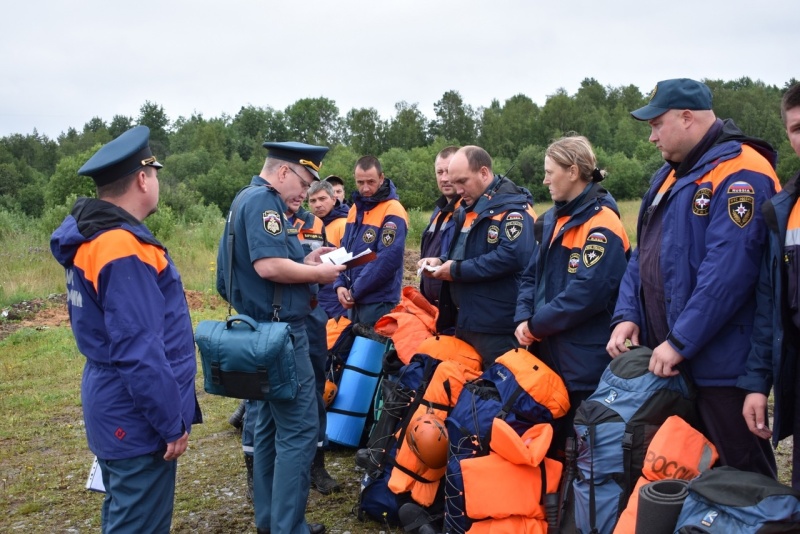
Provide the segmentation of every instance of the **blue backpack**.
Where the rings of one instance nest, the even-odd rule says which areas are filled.
[[[516,349],[503,355],[476,380],[466,383],[453,409],[445,422],[450,442],[444,490],[445,496],[445,531],[449,534],[462,534],[471,528],[473,520],[467,515],[461,460],[488,455],[493,421],[496,417],[503,419],[520,435],[533,426],[540,423],[551,423],[555,417],[563,416],[570,407],[565,386],[558,376],[536,357],[522,349]]]
[[[764,475],[742,471],[724,466],[703,473],[688,484],[689,493],[683,506],[674,531],[680,534],[709,533],[739,534],[762,533],[783,533],[800,531],[800,493]]]
[[[573,482],[574,517],[577,530],[582,533],[611,533],[627,503],[636,481],[640,477],[647,448],[657,430],[670,415],[678,415],[697,428],[698,420],[695,409],[695,391],[693,385],[682,375],[666,378],[659,378],[648,370],[652,350],[645,347],[633,347],[630,351],[612,360],[602,375],[598,387],[593,394],[578,407],[574,420],[577,444],[575,478]]]

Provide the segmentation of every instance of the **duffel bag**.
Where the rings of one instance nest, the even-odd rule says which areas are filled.
[[[226,321],[205,320],[199,323],[195,331],[195,341],[200,351],[204,376],[204,390],[210,394],[243,399],[274,401],[291,400],[297,396],[298,387],[292,335],[289,324],[284,322],[258,322],[246,315],[230,316]]]

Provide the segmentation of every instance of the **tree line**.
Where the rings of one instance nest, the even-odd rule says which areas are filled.
[[[663,162],[660,154],[648,140],[649,126],[630,117],[629,112],[645,104],[648,96],[635,86],[607,87],[592,78],[585,78],[573,96],[558,88],[541,106],[522,93],[503,101],[493,100],[488,107],[472,108],[457,91],[446,91],[434,105],[434,118],[430,121],[415,103],[397,102],[394,116],[384,120],[375,108],[355,108],[342,115],[334,101],[324,97],[300,99],[283,110],[249,105],[242,107],[236,115],[207,118],[200,114],[171,120],[162,106],[147,100],[140,108],[138,118],[116,115],[108,121],[95,116],[79,130],[72,126],[53,140],[37,133],[8,135],[0,139],[0,211],[34,218],[55,209],[60,216],[75,195],[93,196],[95,187],[91,179],[77,176],[77,170],[97,148],[138,123],[151,129],[151,148],[165,166],[160,172],[162,209],[185,221],[226,212],[236,191],[261,169],[266,152],[260,145],[266,140],[294,140],[333,147],[323,163],[322,174],[338,174],[353,189],[352,169],[357,158],[368,153],[380,157],[386,176],[396,183],[402,201],[407,208],[430,209],[438,196],[433,173],[433,161],[437,152],[446,145],[479,144],[494,157],[496,173],[507,173],[513,181],[530,189],[536,201],[549,201],[547,189],[542,186],[544,149],[554,139],[572,132],[587,136],[596,149],[600,167],[609,172],[605,185],[619,199],[641,198],[651,175]],[[778,175],[784,182],[800,169],[800,161],[787,141],[779,110],[782,93],[797,80],[791,78],[782,88],[745,77],[734,81],[704,80],[711,88],[716,116],[733,119],[746,134],[764,139],[779,151]]]

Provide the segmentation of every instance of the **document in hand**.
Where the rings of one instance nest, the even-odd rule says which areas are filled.
[[[377,258],[377,254],[370,249],[369,248],[354,256],[351,252],[346,251],[342,246],[340,248],[320,256],[321,261],[328,262],[338,265],[344,265],[349,268],[359,266],[371,262]]]

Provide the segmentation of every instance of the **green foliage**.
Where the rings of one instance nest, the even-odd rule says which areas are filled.
[[[40,235],[48,238],[61,224],[70,212],[77,198],[76,194],[70,194],[61,204],[47,207],[37,221],[36,225]]]
[[[64,204],[69,195],[94,196],[94,185],[90,178],[77,176],[77,170],[100,146],[135,124],[150,126],[153,151],[165,166],[160,172],[163,206],[169,206],[180,220],[193,207],[211,204],[225,214],[236,191],[261,170],[266,154],[261,145],[266,140],[295,140],[330,146],[321,174],[337,174],[345,180],[348,192],[354,191],[353,166],[357,158],[368,153],[380,158],[407,208],[429,209],[438,196],[433,173],[433,160],[437,151],[446,144],[478,143],[493,156],[498,174],[515,162],[516,167],[509,177],[531,190],[537,200],[550,200],[541,182],[544,147],[557,138],[572,133],[588,136],[610,173],[607,185],[618,200],[638,195],[654,171],[664,163],[659,153],[649,141],[649,124],[632,119],[629,112],[646,103],[646,95],[636,86],[605,87],[595,78],[585,78],[574,95],[559,87],[540,106],[523,93],[473,109],[456,90],[446,91],[433,106],[433,120],[429,120],[416,103],[396,102],[394,116],[384,120],[375,108],[353,108],[342,117],[334,101],[323,97],[299,99],[284,110],[247,105],[233,117],[207,118],[198,113],[171,122],[162,106],[146,100],[135,119],[115,114],[109,123],[95,116],[80,128],[70,128],[54,141],[35,132],[30,135],[15,134],[0,138],[0,209],[35,216],[47,209]],[[788,143],[779,114],[780,95],[795,79],[781,88],[745,77],[733,80],[703,80],[712,88],[715,113],[722,118],[732,118],[747,135],[762,138],[779,149],[778,175],[784,183],[798,170],[800,163]]]
[[[148,216],[145,222],[146,225],[157,239],[163,242],[168,240],[172,237],[178,222],[176,215],[170,207],[166,206],[160,206],[157,212]]]
[[[64,204],[70,195],[90,197],[95,196],[96,187],[94,182],[90,177],[78,176],[78,170],[100,146],[98,146],[79,154],[62,158],[59,162],[54,173],[50,178],[45,195],[45,207],[52,207]]]

